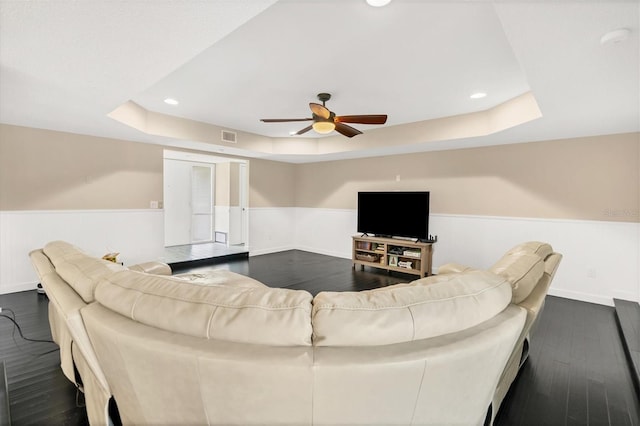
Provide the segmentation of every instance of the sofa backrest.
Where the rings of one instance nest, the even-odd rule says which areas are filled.
[[[488,320],[465,330],[431,338],[387,345],[348,347],[308,346],[280,346],[240,343],[176,333],[131,319],[98,303],[93,303],[82,309],[82,316],[108,380],[124,424],[343,424],[481,424],[501,372],[524,323],[524,309],[511,305]],[[98,286],[96,294],[100,303],[104,282]],[[262,326],[254,321],[257,334]]]
[[[461,331],[486,321],[505,309],[511,300],[511,286],[504,278],[486,271],[472,271],[465,273],[430,277],[415,281],[410,284],[402,284],[361,292],[321,292],[315,297],[313,307],[313,318],[314,344],[320,346],[361,346],[382,345],[414,341]]]
[[[402,424],[410,425],[482,425],[500,375],[524,323],[524,309],[511,305],[495,316],[473,327],[457,332],[409,342],[377,346],[338,347],[314,346],[313,424],[326,425],[346,425],[357,424],[380,425]]]
[[[527,298],[542,279],[546,269],[545,260],[554,252],[550,244],[534,241],[518,244],[510,250],[492,266],[488,269],[494,273],[503,276],[511,283],[513,290],[512,302],[518,304]]]
[[[164,330],[209,339],[279,346],[311,345],[311,294],[306,291],[258,286],[247,287],[220,285],[204,285],[177,278],[144,274],[134,271],[124,270],[108,276],[100,281],[95,292],[96,301],[113,311],[138,322]]]
[[[506,253],[507,255],[522,254],[534,254],[538,256],[543,260],[544,260],[550,255],[554,252],[552,246],[548,243],[537,241],[529,241],[517,245],[511,249]]]
[[[94,294],[95,288],[99,280],[118,271],[127,270],[123,265],[90,256],[86,254],[71,244],[61,241],[55,241],[47,244],[43,249],[44,252],[54,266],[57,274],[71,286],[86,303],[94,302]]]
[[[71,382],[75,383],[76,381],[71,350],[72,338],[67,325],[66,318],[75,311],[79,314],[79,309],[86,305],[76,293],[58,276],[53,265],[41,249],[30,251],[29,255],[31,262],[46,293],[49,300],[48,316],[50,328],[53,340],[58,344],[60,351],[60,361],[62,370],[65,375]]]
[[[80,312],[87,304],[56,271],[48,256],[41,250],[33,250],[29,255],[49,300],[49,319],[52,336],[60,348],[61,367],[66,377],[73,383],[77,382],[72,354],[72,346],[78,351],[82,352],[99,385],[108,392],[108,385],[100,367],[88,337]],[[57,262],[61,264],[65,262]]]
[[[530,254],[516,254],[512,255],[505,255],[492,266],[489,270],[494,273],[503,276],[511,283],[513,292],[512,299],[513,303],[519,303],[527,297],[539,282],[544,273],[544,263],[542,259],[536,255]]]

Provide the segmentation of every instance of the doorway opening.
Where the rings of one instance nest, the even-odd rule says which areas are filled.
[[[163,188],[164,192],[164,237],[165,247],[183,246],[197,244],[213,244],[246,249],[248,238],[248,219],[247,215],[248,193],[248,161],[229,157],[223,157],[178,151],[164,150]]]

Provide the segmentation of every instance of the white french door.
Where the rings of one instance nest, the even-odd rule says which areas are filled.
[[[213,239],[213,227],[214,223],[213,206],[213,180],[214,178],[213,165],[200,165],[196,166],[192,166],[191,173],[191,243],[211,242]]]
[[[212,241],[213,233],[214,216],[213,209],[215,164],[198,163],[182,160],[164,159],[164,205],[165,227],[165,246],[173,246]]]

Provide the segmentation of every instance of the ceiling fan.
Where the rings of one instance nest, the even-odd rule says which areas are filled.
[[[321,93],[316,96],[323,104],[314,103],[310,103],[309,106],[312,112],[312,118],[292,119],[261,119],[261,121],[266,123],[281,122],[308,121],[313,121],[313,124],[298,131],[294,135],[300,135],[305,133],[312,129],[321,134],[327,134],[334,130],[349,138],[362,133],[362,132],[344,123],[369,124],[384,124],[387,119],[387,115],[353,115],[337,116],[325,106],[325,102],[331,99],[330,93]]]

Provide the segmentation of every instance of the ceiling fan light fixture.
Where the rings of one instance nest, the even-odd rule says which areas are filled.
[[[366,0],[367,4],[374,7],[381,7],[385,6],[390,3],[391,0]]]
[[[333,122],[327,121],[317,121],[312,124],[313,129],[318,133],[323,134],[327,134],[335,130],[335,125]]]

